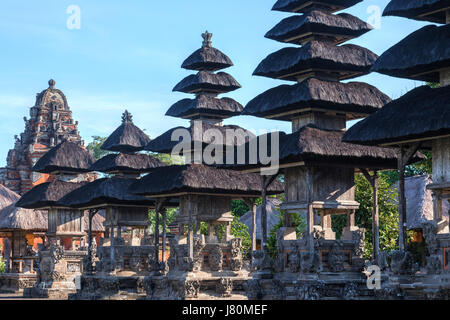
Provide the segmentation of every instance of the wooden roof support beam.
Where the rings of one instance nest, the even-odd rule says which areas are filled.
[[[267,196],[267,190],[269,186],[273,183],[278,176],[278,173],[274,175],[261,175],[262,191],[262,205],[261,209],[262,239],[262,249],[265,249],[264,248],[267,243],[267,210],[266,206]]]
[[[365,177],[371,185],[373,190],[373,200],[372,223],[372,231],[373,237],[372,235],[373,247],[373,260],[375,264],[379,265],[378,263],[380,255],[380,242],[379,225],[380,227],[379,218],[378,192],[379,186],[379,180],[378,173],[375,169],[372,176],[367,169],[362,168],[361,171]]]
[[[256,245],[257,241],[256,226],[256,215],[257,211],[256,198],[244,198],[243,200],[244,202],[252,212],[252,224],[251,243],[251,250],[253,256],[253,252],[257,249]]]
[[[98,212],[100,210],[96,209],[90,209],[88,214],[88,259],[87,268],[86,272],[91,275],[93,271],[93,242],[92,225],[92,221],[94,217]]]
[[[160,223],[159,216],[162,211],[164,211],[164,203],[166,200],[166,198],[159,198],[156,203],[155,214],[155,227],[154,231],[155,251],[155,261],[156,261],[155,265],[159,265],[159,238],[160,236],[159,231],[159,227]]]

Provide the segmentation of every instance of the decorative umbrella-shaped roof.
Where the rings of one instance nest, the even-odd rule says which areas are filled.
[[[1,209],[10,205],[14,203],[20,199],[20,195],[12,191],[4,186],[0,184],[0,209]]]
[[[450,5],[448,0],[392,0],[385,9],[383,13],[384,16],[396,16],[408,18],[417,20],[421,20],[439,23],[446,23],[446,11],[450,10]]]
[[[310,41],[300,48],[288,47],[271,54],[262,61],[254,72],[254,75],[265,76],[265,77],[295,81],[299,78],[315,73],[315,77],[324,74],[328,77],[342,80],[364,75],[369,73],[373,63],[377,60],[378,56],[369,50],[359,46],[349,44],[340,46],[336,46],[333,42],[321,41]]]
[[[105,178],[96,180],[81,187],[67,194],[58,201],[58,204],[65,207],[80,208],[82,209],[94,207],[121,206],[127,205],[152,207],[155,203],[155,200],[134,194],[129,191],[130,186],[138,180],[134,179],[114,177],[112,178]]]
[[[122,116],[122,123],[108,138],[101,147],[104,150],[116,152],[131,153],[135,152],[142,151],[147,144],[151,141],[149,137],[140,129],[133,123],[132,119],[132,115],[126,110]]]
[[[360,36],[373,29],[371,26],[358,18],[349,14],[343,13],[335,15],[323,10],[313,10],[302,15],[289,17],[284,19],[266,34],[266,37],[277,41],[297,44],[301,44],[312,39],[332,39],[337,44],[341,43]]]
[[[125,154],[122,153],[118,154],[110,154],[105,156],[96,162],[91,166],[91,170],[106,173],[118,172],[133,173],[145,173],[150,171],[158,167],[165,166],[165,164],[158,159],[152,156],[144,154]]]
[[[196,74],[188,76],[179,83],[174,87],[173,91],[177,91],[187,93],[209,92],[214,93],[225,93],[233,91],[237,89],[241,88],[241,86],[232,76],[225,72],[213,73],[205,71],[201,71]]]
[[[298,13],[305,13],[312,9],[322,8],[327,10],[331,12],[339,11],[355,5],[363,0],[278,0],[273,7],[272,10],[278,11]]]
[[[85,173],[90,171],[90,167],[95,161],[92,155],[84,148],[79,145],[72,142],[66,141],[52,148],[43,156],[39,159],[33,168],[33,171],[48,174],[57,172],[66,173]]]
[[[55,181],[41,184],[35,187],[31,190],[22,196],[15,206],[28,209],[45,209],[51,207],[61,207],[57,203],[62,197],[80,187],[86,184],[88,182],[81,182],[77,183],[71,182],[66,182],[57,180]]]
[[[164,167],[156,169],[140,180],[136,182],[131,186],[130,191],[137,194],[143,194],[156,197],[177,196],[183,194],[208,194],[227,195],[231,197],[253,196],[257,197],[261,195],[262,188],[261,183],[261,178],[259,174],[244,174],[232,170],[220,169],[198,164],[193,164],[189,165]],[[275,181],[267,190],[267,194],[279,194],[284,192],[283,186],[279,181]]]
[[[389,103],[379,111],[351,127],[344,136],[343,140],[347,142],[369,145],[375,145],[390,144],[398,142],[437,136],[442,136],[450,134],[450,110],[449,106],[450,96],[450,86],[432,89],[428,86],[422,86],[412,90],[400,98]]]
[[[321,110],[346,112],[348,120],[364,117],[377,111],[387,103],[391,101],[389,97],[374,87],[366,83],[358,82],[343,83],[332,81],[325,81],[313,78],[311,78],[294,85],[282,85],[269,90],[261,94],[249,102],[246,106],[242,114],[281,120],[290,120],[296,114],[300,114],[312,109]]]
[[[450,25],[440,26],[429,25],[424,27],[413,33],[383,53],[373,66],[372,71],[386,74],[391,76],[439,83],[440,79],[439,70],[450,66]]]

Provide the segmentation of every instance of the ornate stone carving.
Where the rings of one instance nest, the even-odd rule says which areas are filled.
[[[320,292],[323,286],[322,284],[315,284],[307,285],[297,284],[295,288],[295,290],[297,294],[297,299],[300,300],[320,300],[321,296]]]
[[[242,239],[238,238],[235,238],[230,241],[231,249],[231,254],[230,267],[232,271],[239,271],[241,270],[243,266],[242,251]]]
[[[211,249],[209,256],[209,266],[212,271],[220,271],[222,270],[223,258],[223,254],[222,249],[220,245],[213,245]]]
[[[336,241],[333,245],[333,246],[329,254],[329,258],[328,262],[330,270],[333,272],[343,272],[345,269],[344,264],[345,258],[344,256],[343,245],[341,241]]]
[[[233,288],[233,281],[229,278],[221,278],[216,285],[216,291],[220,296],[225,297],[231,297],[231,295]]]
[[[438,255],[434,254],[426,258],[426,269],[428,274],[441,274],[443,271],[443,264],[442,257]]]
[[[364,242],[365,238],[365,229],[360,228],[360,229],[357,230],[352,232],[352,240],[355,241],[356,245],[355,245],[353,254],[356,256],[360,257],[363,256],[364,252],[365,244]]]
[[[305,252],[301,252],[300,255],[300,269],[302,273],[319,273],[323,270],[320,255],[317,249],[312,252],[311,251]]]
[[[417,270],[417,266],[415,266],[411,253],[398,250],[397,251],[393,251],[390,256],[391,258],[391,270],[394,274],[399,275],[413,274]]]
[[[186,280],[184,286],[184,294],[185,298],[198,298],[199,293],[200,289],[200,282],[197,280]]]
[[[428,250],[430,254],[434,254],[439,253],[439,244],[437,238],[437,224],[433,221],[428,221],[423,224],[423,235],[427,245]]]
[[[259,280],[255,279],[251,279],[250,281],[249,279],[245,285],[245,289],[249,300],[261,300],[264,296],[262,287]]]
[[[194,253],[193,270],[196,271],[200,271],[202,266],[203,260],[203,250],[205,246],[205,245],[200,237],[194,237],[193,241]]]
[[[358,295],[358,288],[356,283],[350,282],[351,283],[347,283],[343,289],[343,293],[342,295],[345,300],[350,300],[355,299]]]
[[[117,278],[113,278],[109,277],[107,278],[103,278],[99,279],[99,287],[100,287],[102,291],[110,293],[115,293],[119,291],[119,282]]]
[[[292,273],[295,273],[299,272],[300,268],[300,256],[299,249],[296,243],[292,246],[292,250],[288,257],[287,270]]]

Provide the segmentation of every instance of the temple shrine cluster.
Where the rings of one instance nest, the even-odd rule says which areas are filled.
[[[174,91],[194,95],[172,105],[165,115],[189,120],[189,126],[170,129],[152,140],[133,123],[133,117],[127,110],[123,113],[120,125],[100,147],[107,154],[98,160],[85,148],[64,95],[50,79],[48,88],[38,95],[23,133],[18,137],[0,177],[0,233],[5,271],[0,277],[0,289],[22,293],[26,297],[61,299],[270,299],[275,300],[364,299],[450,299],[449,255],[450,251],[449,209],[450,181],[450,2],[446,0],[391,0],[383,14],[436,23],[415,31],[379,57],[367,48],[347,43],[374,29],[369,24],[352,15],[339,12],[358,4],[363,0],[278,0],[272,9],[291,14],[267,32],[266,38],[290,45],[267,56],[256,68],[253,75],[288,81],[255,97],[245,107],[233,99],[219,96],[242,88],[232,75],[222,71],[234,65],[229,57],[212,45],[212,33],[204,32],[202,46],[182,63],[182,68],[193,72],[174,87]],[[384,252],[380,245],[379,173],[388,170],[398,171],[398,251]],[[417,87],[394,101],[371,84],[353,80],[372,72],[432,83]],[[366,230],[356,224],[360,203],[356,201],[355,178],[357,174],[364,176],[372,190],[372,257],[364,257]],[[224,125],[223,120],[244,115],[291,122],[292,133],[274,132],[259,137],[237,125]],[[233,234],[232,200],[242,200],[250,210],[250,252],[243,251],[243,239]],[[276,196],[284,225],[276,231],[275,250],[270,250],[267,204]],[[419,230],[427,249],[422,266],[418,265],[407,245],[407,230]],[[422,150],[431,151],[433,172],[431,177],[405,177],[406,166],[427,159]],[[262,149],[277,148],[278,166],[274,171],[263,157]],[[176,153],[184,158],[183,165],[167,164],[159,155]],[[375,265],[380,274],[379,285],[371,288],[366,282]],[[339,215],[347,223],[338,237],[333,222]],[[294,223],[300,217],[306,223],[300,234]],[[168,209],[176,209],[175,221],[168,221]],[[211,132],[219,133],[224,141],[217,141]],[[347,130],[347,123],[352,120],[360,121]]]

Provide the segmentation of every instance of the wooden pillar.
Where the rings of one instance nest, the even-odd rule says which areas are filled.
[[[93,237],[92,232],[92,222],[93,218],[97,212],[97,210],[91,210],[93,209],[89,210],[88,221],[88,266],[89,270],[86,271],[91,272],[92,272],[93,264],[93,258],[92,253],[93,255],[92,248]]]
[[[156,203],[155,212],[155,225],[154,232],[155,252],[155,258],[159,263],[159,215],[161,211],[163,208],[163,204],[164,200],[162,199],[158,199]]]
[[[193,260],[194,256],[193,249],[193,222],[194,224],[193,217],[193,212],[192,199],[193,198],[189,197],[189,212],[188,225],[188,236],[187,240],[188,248],[188,257]]]
[[[401,251],[405,251],[407,247],[406,232],[406,220],[407,216],[406,211],[406,206],[405,183],[405,170],[406,166],[420,147],[420,143],[417,143],[409,147],[401,147],[398,153],[398,160],[399,182],[399,192],[398,196],[399,208],[399,248]]]
[[[162,262],[165,262],[166,260],[166,246],[167,248],[166,240],[167,234],[166,230],[167,226],[167,214],[166,210],[163,210],[162,215],[163,220],[162,229]]]
[[[313,182],[313,175],[312,168],[307,168],[306,176],[307,196],[307,210],[306,214],[307,222],[307,239],[310,251],[313,252],[314,250],[314,239],[313,235],[314,225],[314,220],[313,197],[313,192],[312,188]]]
[[[442,219],[443,215],[442,198],[441,194],[442,194],[441,190],[433,190],[432,194],[433,198],[433,209],[434,219],[436,222],[440,222]]]
[[[114,251],[115,253],[114,246],[114,240],[115,236],[114,225],[112,225],[112,221],[111,219],[110,234],[110,259],[111,269],[114,274],[115,270],[115,258]],[[110,208],[109,210],[111,210]]]
[[[261,216],[261,220],[262,242],[262,249],[266,246],[267,242],[267,211],[266,207],[267,203],[267,190],[271,183],[275,180],[278,175],[277,174],[275,175],[261,175],[262,193],[262,199]]]
[[[373,200],[372,223],[372,232],[373,254],[373,258],[374,262],[378,262],[380,252],[379,223],[379,206],[378,202],[379,192],[379,179],[378,172],[375,170],[372,176],[366,169],[360,169],[363,174],[370,184],[373,190]]]
[[[247,198],[243,200],[252,212],[252,219],[251,226],[252,224],[251,233],[251,252],[253,253],[257,248],[257,228],[256,219],[257,209],[256,200],[252,198]]]

